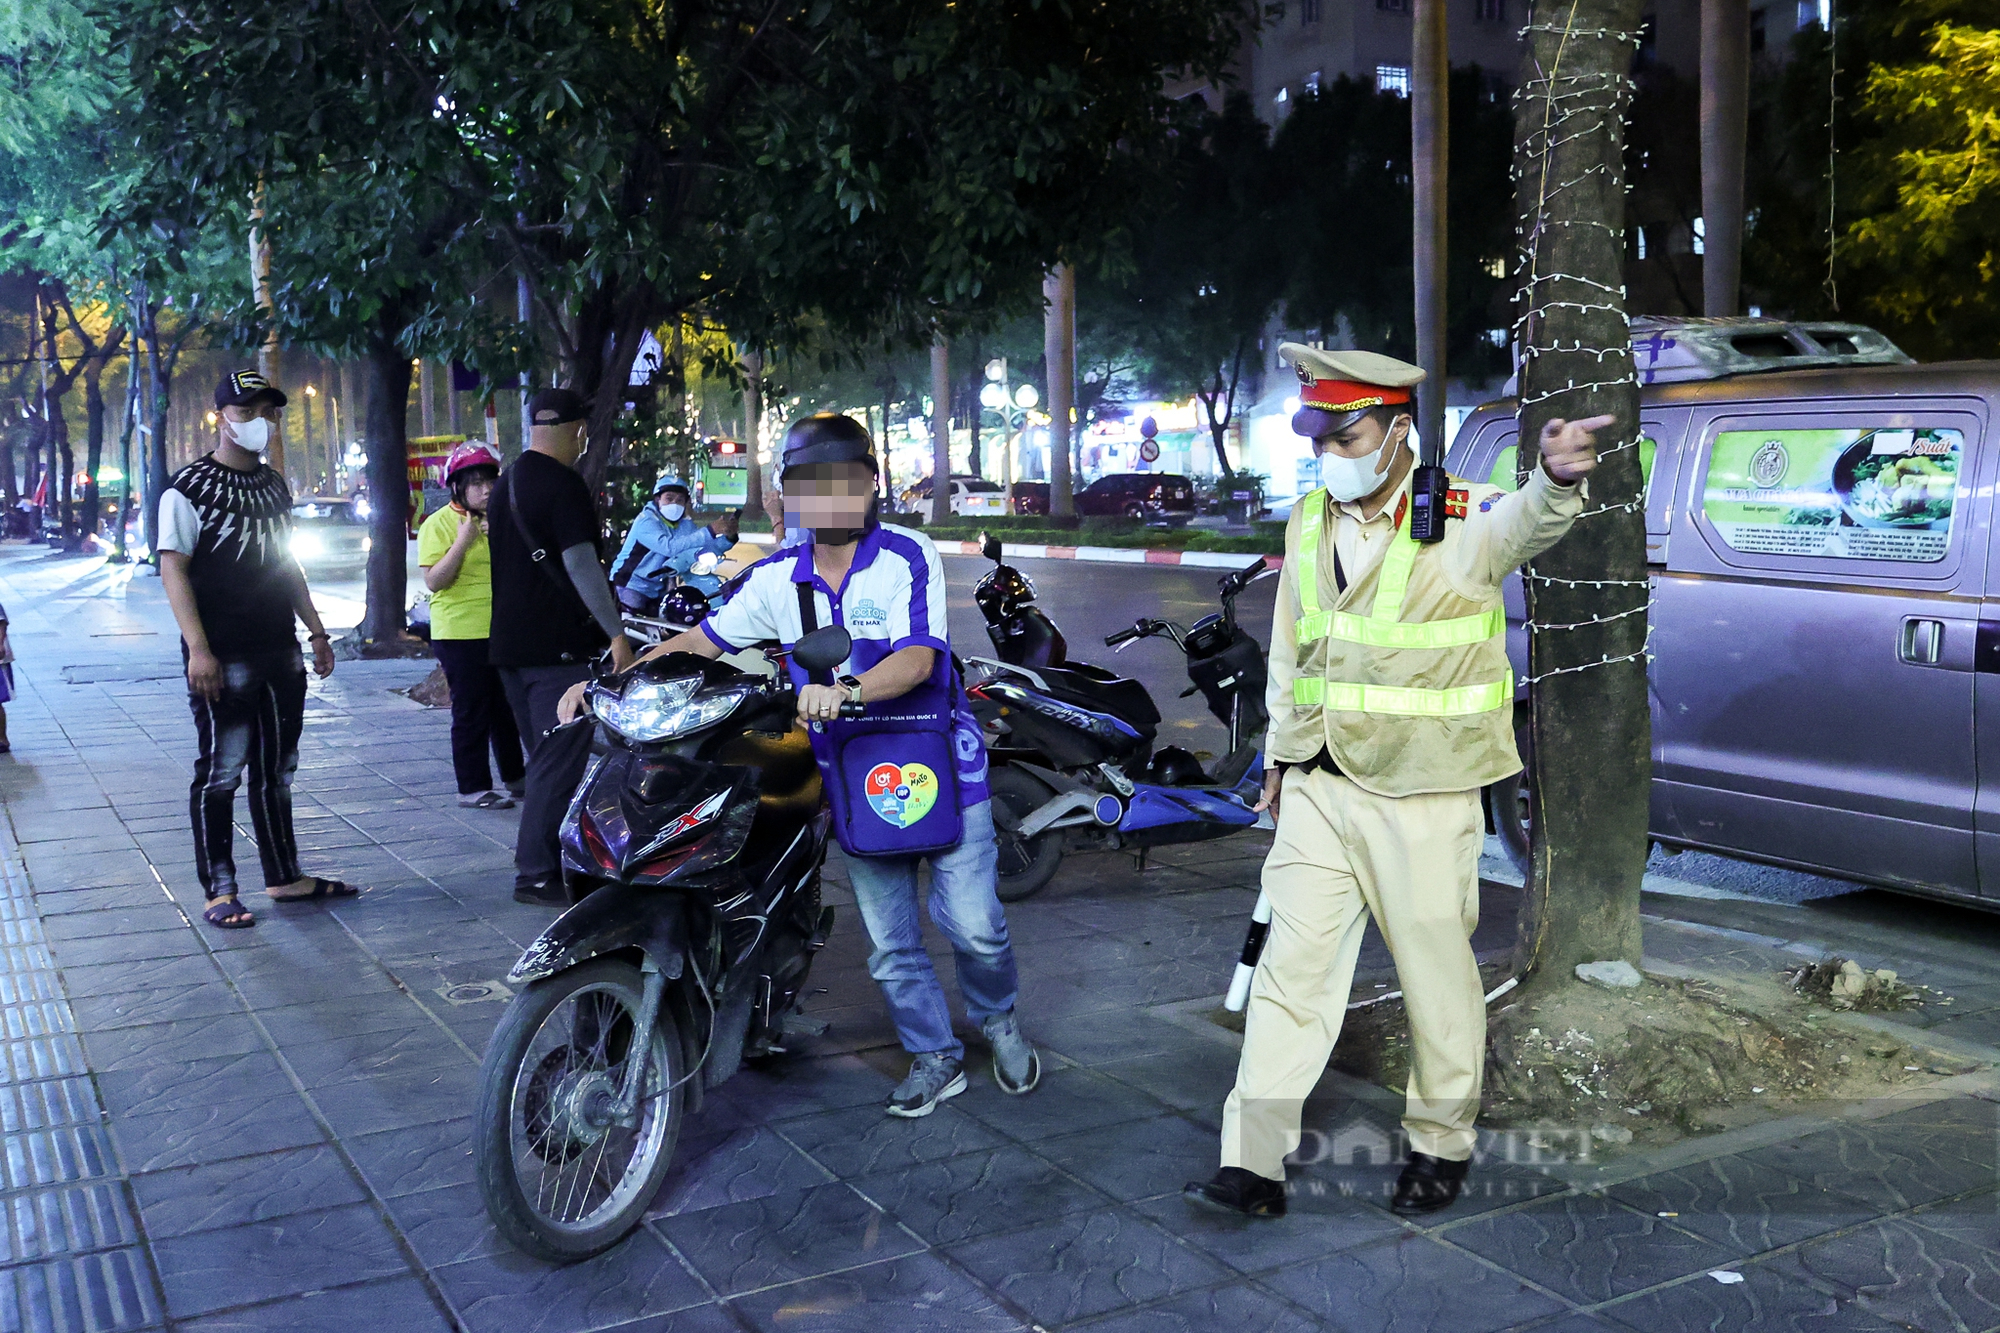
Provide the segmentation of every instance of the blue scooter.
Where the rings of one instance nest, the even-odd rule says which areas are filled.
[[[1209,771],[1182,746],[1154,746],[1161,715],[1143,684],[1093,665],[1069,660],[1061,633],[1034,603],[1033,582],[1003,562],[1000,542],[985,536],[983,553],[997,564],[974,591],[999,657],[966,659],[986,673],[967,686],[968,699],[985,732],[999,854],[999,895],[1004,902],[1023,900],[1049,883],[1066,851],[1153,847],[1219,838],[1262,822],[1254,810],[1261,778],[1258,746],[1267,724],[1264,650],[1235,622],[1234,601],[1252,583],[1276,573],[1263,558],[1219,580],[1221,608],[1189,626],[1145,617],[1104,640],[1115,650],[1147,637],[1169,636],[1186,657],[1190,684],[1181,697],[1202,693],[1212,713],[1229,728],[1230,751]]]

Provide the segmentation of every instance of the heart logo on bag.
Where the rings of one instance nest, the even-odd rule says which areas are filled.
[[[870,770],[865,781],[865,794],[868,805],[885,821],[897,828],[908,828],[921,820],[935,806],[939,789],[937,776],[930,767],[917,763],[902,765],[884,762]]]

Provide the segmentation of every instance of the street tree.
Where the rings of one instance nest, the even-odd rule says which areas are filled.
[[[1079,303],[1109,306],[1114,334],[1137,355],[1152,391],[1171,398],[1191,393],[1202,402],[1219,470],[1226,479],[1234,474],[1224,446],[1247,370],[1254,370],[1264,326],[1285,285],[1291,246],[1276,224],[1288,174],[1273,157],[1268,129],[1258,118],[1247,93],[1230,93],[1222,108],[1179,139],[1161,190],[1138,221],[1130,277],[1110,290],[1108,301]]]
[[[1641,0],[1537,0],[1530,6],[1514,117],[1518,233],[1519,455],[1523,469],[1539,465],[1535,443],[1547,421],[1611,415],[1616,424],[1599,435],[1600,464],[1589,477],[1586,510],[1563,540],[1535,560],[1525,575],[1530,625],[1528,739],[1532,800],[1531,862],[1519,963],[1530,989],[1572,984],[1575,965],[1596,961],[1640,961],[1640,885],[1646,857],[1651,764],[1647,682],[1648,595],[1638,410],[1622,286],[1625,224],[1623,121],[1630,100],[1628,73],[1641,22]]]
[[[1413,280],[1410,105],[1408,101],[1343,76],[1300,98],[1273,140],[1273,158],[1286,183],[1275,226],[1286,257],[1285,322],[1288,327],[1333,329],[1344,319],[1357,345],[1415,359]],[[1446,270],[1447,362],[1454,376],[1476,379],[1505,370],[1507,353],[1490,335],[1506,321],[1506,258],[1513,244],[1508,161],[1515,127],[1482,70],[1468,66],[1450,71],[1447,215],[1450,238]]]
[[[1855,153],[1855,166],[1881,183],[1886,198],[1881,210],[1856,220],[1848,229],[1849,262],[1874,269],[1882,278],[1867,295],[1867,304],[1919,357],[1991,356],[2000,344],[2000,125],[2000,31],[1989,14],[1986,25],[1942,21],[1924,31],[1928,47],[1917,60],[1873,65],[1863,90],[1862,110],[1874,120],[1880,134]]]
[[[1058,2],[1025,8],[994,0],[939,6],[915,0],[770,8],[759,0],[715,0],[657,12],[610,0],[552,22],[550,6],[518,5],[498,39],[483,45],[475,118],[517,187],[491,215],[536,283],[542,327],[556,336],[573,385],[592,397],[591,454],[602,468],[618,394],[642,331],[700,302],[757,348],[782,349],[809,315],[837,334],[923,346],[1037,306],[1040,268],[1060,250],[1085,259],[1125,241],[1118,223],[1171,130],[1188,114],[1165,94],[1161,70],[1218,74],[1249,7],[1238,0],[1174,0],[1142,11]],[[492,198],[510,193],[496,177]]]
[[[1798,34],[1782,67],[1753,85],[1745,254],[1746,296],[1771,313],[1818,319],[1843,318],[1874,325],[1922,360],[1990,356],[2000,330],[2000,278],[1991,277],[1991,241],[2000,191],[1991,168],[1993,118],[2000,108],[1992,64],[2000,7],[1994,0],[1850,0],[1834,7],[1835,34],[1814,23]]]
[[[129,41],[134,133],[151,166],[123,213],[127,230],[169,234],[190,247],[219,239],[246,256],[253,199],[261,206],[260,233],[271,249],[269,304],[258,303],[245,262],[205,297],[237,346],[259,346],[274,328],[281,340],[363,362],[367,379],[365,439],[371,532],[365,616],[357,634],[364,644],[393,645],[404,638],[408,509],[406,424],[413,357],[437,356],[504,373],[519,368],[527,352],[512,319],[505,259],[480,223],[485,201],[467,190],[478,174],[465,164],[473,150],[449,115],[449,81],[409,12],[338,6],[269,7],[247,15],[233,6],[118,0],[110,12]]]

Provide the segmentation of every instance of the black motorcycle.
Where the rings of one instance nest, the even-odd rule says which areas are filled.
[[[820,873],[831,821],[788,673],[760,676],[692,654],[671,654],[588,690],[595,733],[584,777],[566,814],[561,834],[564,875],[574,904],[527,948],[507,979],[519,988],[490,1040],[483,1062],[474,1138],[478,1179],[491,1218],[508,1243],[539,1258],[567,1262],[601,1252],[636,1227],[669,1170],[683,1117],[746,1060],[780,1053],[813,959],[830,931],[834,909],[820,905]],[[790,655],[809,670],[828,670],[848,657],[847,631],[830,626],[801,638]],[[542,744],[574,743],[585,734],[557,729]]]
[[[1143,683],[1070,658],[1060,628],[1034,603],[1033,582],[1002,560],[1002,545],[991,536],[983,538],[983,553],[996,564],[974,590],[998,659],[969,658],[987,673],[968,687],[968,698],[988,741],[993,812],[999,844],[999,897],[1015,902],[1039,890],[1053,877],[1065,851],[1164,845],[1218,838],[1258,823],[1259,744],[1268,719],[1263,696],[1267,674],[1263,650],[1236,622],[1234,601],[1252,583],[1276,573],[1263,558],[1219,580],[1221,609],[1188,626],[1147,617],[1105,639],[1117,650],[1141,638],[1167,635],[1185,655],[1190,684],[1181,697],[1202,693],[1212,713],[1229,728],[1230,751],[1209,770],[1183,746],[1155,746],[1160,714]]]

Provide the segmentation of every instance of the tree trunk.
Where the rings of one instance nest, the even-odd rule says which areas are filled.
[[[934,523],[946,522],[951,516],[951,466],[950,461],[951,385],[948,341],[940,334],[935,337],[930,349],[933,409],[931,430],[933,451],[933,466],[930,521]]]
[[[84,498],[76,540],[79,549],[96,533],[99,524],[100,492],[98,473],[101,465],[106,426],[106,409],[101,386],[102,374],[113,348],[107,347],[105,356],[93,360],[85,375],[87,432]]]
[[[132,446],[141,409],[141,343],[139,322],[135,317],[129,329],[128,370],[125,400],[120,429],[119,458],[120,478],[119,501],[113,536],[115,561],[121,563],[130,560],[127,532],[134,489],[134,456]]]
[[[368,349],[369,408],[366,455],[369,491],[371,547],[367,564],[365,613],[359,636],[368,642],[389,643],[400,639],[405,632],[406,550],[409,509],[406,420],[411,382],[411,361],[391,336],[378,334]]]
[[[1534,443],[1546,421],[1612,413],[1616,423],[1598,434],[1601,463],[1591,475],[1584,514],[1562,541],[1535,561],[1527,574],[1533,793],[1530,886],[1524,900],[1523,964],[1531,987],[1571,983],[1575,964],[1601,960],[1640,960],[1640,885],[1647,849],[1650,742],[1645,649],[1647,595],[1641,472],[1637,448],[1638,401],[1622,294],[1624,206],[1622,120],[1629,98],[1628,74],[1642,0],[1536,0],[1530,11],[1516,113],[1517,203],[1524,264],[1520,306],[1520,457],[1523,468],[1539,465]]]
[[[575,354],[568,387],[583,396],[590,406],[586,427],[586,448],[576,467],[595,496],[604,486],[616,436],[616,425],[628,393],[630,373],[644,335],[662,315],[652,290],[623,292],[611,287],[598,287],[578,303],[575,321]]]
[[[763,490],[763,465],[760,461],[760,452],[763,447],[762,433],[763,403],[763,356],[757,349],[746,349],[740,357],[745,376],[743,397],[745,416],[744,445],[747,457],[746,499],[745,510],[751,515],[763,513],[765,505]],[[781,466],[782,460],[774,458],[774,463]]]
[[[144,442],[145,466],[141,521],[143,538],[151,563],[158,565],[158,518],[161,499],[166,485],[167,463],[166,433],[169,404],[169,363],[165,360],[160,346],[157,319],[158,307],[149,303],[141,306],[148,352],[146,382],[148,432]]]
[[[1425,463],[1442,463],[1444,449],[1443,428],[1446,395],[1447,291],[1447,165],[1449,153],[1447,0],[1416,0],[1411,76],[1414,308],[1417,361],[1427,376],[1418,389],[1417,427]]]
[[[1075,515],[1071,461],[1071,418],[1075,402],[1075,289],[1074,268],[1061,264],[1050,271],[1045,280],[1045,350],[1049,396],[1049,513],[1053,516]]]
[[[969,460],[968,475],[983,476],[981,425],[983,410],[980,394],[984,381],[984,363],[977,340],[971,344],[968,359],[969,367],[966,409],[969,426]]]
[[[1741,257],[1744,221],[1745,167],[1750,69],[1750,0],[1700,0],[1700,40],[1701,185],[1704,238],[1703,271],[1703,314],[1712,318],[1739,314]]]

